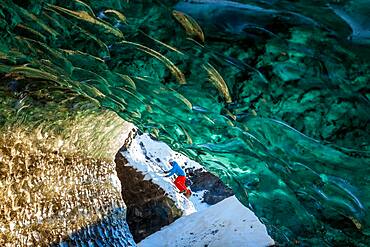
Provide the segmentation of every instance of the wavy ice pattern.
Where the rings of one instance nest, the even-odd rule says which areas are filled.
[[[0,92],[2,99],[0,121],[2,132],[7,133],[17,124],[47,129],[56,133],[63,133],[63,126],[53,118],[87,111],[98,112],[102,109],[114,112],[140,129],[201,163],[234,189],[239,200],[251,208],[266,226],[271,236],[282,245],[346,246],[351,245],[365,246],[369,242],[370,226],[369,206],[370,202],[369,153],[369,51],[365,9],[369,6],[366,1],[303,0],[245,1],[64,1],[15,1],[3,0],[0,9]],[[98,133],[112,133],[108,129]]]

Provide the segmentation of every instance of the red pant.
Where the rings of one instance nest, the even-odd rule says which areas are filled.
[[[187,189],[187,188],[185,184],[186,178],[185,176],[179,176],[175,179],[174,183],[176,187],[181,191],[179,192],[186,191]]]

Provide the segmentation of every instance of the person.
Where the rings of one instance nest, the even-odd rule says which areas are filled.
[[[184,193],[187,198],[188,196],[188,199],[191,195],[191,190],[185,185],[186,179],[186,174],[184,171],[177,162],[171,159],[170,158],[169,163],[172,167],[170,170],[166,171],[163,172],[168,173],[165,177],[169,177],[176,174],[177,176],[177,177],[174,182],[175,186],[180,190],[180,193]]]

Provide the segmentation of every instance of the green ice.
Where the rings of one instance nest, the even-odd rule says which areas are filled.
[[[370,242],[370,231],[369,92],[370,68],[369,23],[370,3],[366,0],[359,1],[312,0],[238,1],[198,1],[184,4],[179,1],[112,1],[77,0],[13,1],[3,0],[0,9],[0,91],[2,98],[0,116],[1,127],[19,121],[34,125],[34,110],[58,99],[71,99],[67,109],[72,112],[79,108],[77,99],[90,102],[91,108],[98,107],[113,111],[142,130],[201,163],[233,188],[237,196],[245,205],[250,207],[267,227],[270,234],[280,245],[327,246],[365,245]],[[189,17],[198,24],[205,37],[204,44],[196,29],[185,30]],[[174,18],[172,12],[175,8],[186,15],[182,21]],[[46,119],[59,109],[57,104],[42,117]]]

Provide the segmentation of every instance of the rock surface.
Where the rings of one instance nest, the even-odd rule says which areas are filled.
[[[44,125],[33,126],[29,123],[21,125],[0,128],[0,246],[108,246],[135,246],[126,221],[126,206],[121,197],[120,188],[113,160],[115,151],[119,149],[119,141],[125,138],[125,130],[129,126],[114,114],[103,112],[99,115],[93,112],[81,111],[68,116],[58,114],[50,115],[48,120],[42,119]],[[46,104],[41,109],[33,108],[33,112],[50,110],[50,105]],[[47,125],[49,119],[56,120],[57,124]],[[48,125],[48,132],[41,128]],[[110,129],[105,128],[109,122]],[[59,107],[64,107],[60,102]]]
[[[233,191],[228,187],[217,177],[211,173],[206,171],[203,169],[192,169],[190,168],[185,170],[191,183],[190,187],[192,191],[196,192],[199,191],[206,190],[203,196],[203,201],[211,205],[215,204],[233,195],[234,195]]]
[[[163,143],[151,139],[148,135],[144,135],[133,128],[120,151],[116,155],[116,170],[122,186],[122,196],[127,206],[127,221],[136,242],[140,242],[144,238],[153,233],[170,224],[182,215],[190,214],[196,211],[203,210],[213,204],[215,204],[233,194],[232,190],[223,184],[221,180],[207,171],[194,161],[188,159],[180,154],[175,152]],[[170,179],[161,176],[162,172],[158,165],[164,165],[169,158],[173,158],[183,165],[185,161],[187,161],[184,167],[188,177],[188,185],[194,193],[192,197],[188,200],[181,195],[173,185]],[[193,207],[193,211],[189,209]]]
[[[157,185],[149,180],[146,181],[143,174],[127,164],[127,161],[120,152],[116,156],[115,160],[117,167],[117,173],[122,185],[122,196],[127,206],[127,221],[131,232],[136,242],[141,240],[151,234],[157,231],[162,227],[171,223],[182,215],[182,211],[176,207],[174,202],[166,196],[165,191]]]

